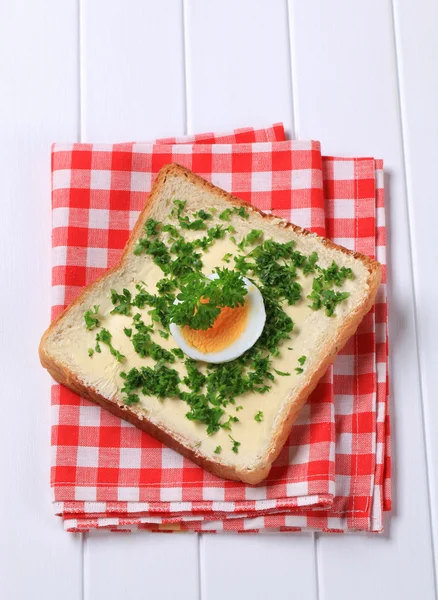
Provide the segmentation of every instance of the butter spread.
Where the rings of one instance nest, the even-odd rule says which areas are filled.
[[[204,425],[187,419],[188,406],[184,401],[174,398],[160,399],[140,394],[141,406],[150,421],[164,425],[177,438],[184,438],[204,456],[242,467],[256,464],[259,457],[263,455],[271,441],[273,431],[289,396],[299,391],[305,380],[306,374],[322,357],[318,350],[330,336],[334,325],[344,317],[358,302],[368,276],[367,268],[360,262],[348,257],[355,276],[354,280],[346,280],[340,290],[350,292],[350,297],[338,305],[335,317],[326,317],[323,311],[310,310],[306,296],[311,292],[313,275],[303,276],[300,270],[297,281],[303,286],[302,300],[292,306],[283,305],[283,309],[294,320],[294,330],[289,341],[282,343],[279,357],[273,358],[272,367],[282,372],[289,372],[290,376],[276,376],[270,391],[265,394],[247,393],[236,398],[236,404],[243,407],[237,414],[233,405],[228,406],[226,412],[239,417],[239,422],[234,424],[231,432],[223,429],[209,436]],[[144,281],[149,292],[156,293],[156,284],[163,276],[162,270],[152,262],[151,257],[142,255],[129,258],[129,262],[122,270],[103,281],[98,297],[92,300],[99,305],[100,324],[112,333],[112,345],[126,356],[124,363],[118,363],[103,344],[101,353],[96,353],[90,358],[87,353],[88,348],[94,347],[96,331],[86,331],[82,315],[90,306],[82,304],[75,307],[75,317],[69,320],[68,330],[58,337],[51,351],[54,356],[78,373],[85,383],[107,398],[122,401],[120,371],[128,371],[133,367],[154,366],[153,358],[142,358],[135,352],[130,338],[125,335],[123,328],[131,326],[132,318],[110,313],[113,308],[109,291],[113,287],[120,291],[124,286],[135,294],[135,284]],[[216,241],[202,256],[205,274],[211,273],[216,266],[226,266],[222,259],[225,255],[238,253],[235,244],[227,237]],[[154,340],[168,350],[177,347],[173,339],[162,339],[155,330],[151,335]],[[186,374],[184,360],[177,358],[172,365],[182,377]],[[238,221],[239,237],[246,235],[252,227],[242,219]],[[327,249],[327,256],[320,252],[319,265],[328,266],[333,259],[333,254]],[[149,306],[135,312],[140,312],[146,325],[150,323]],[[240,442],[238,454],[233,453],[229,433]],[[307,355],[302,374],[296,373],[295,367],[299,366],[298,358]],[[199,232],[183,232],[187,240],[199,237]],[[253,418],[260,410],[264,419],[260,423]],[[220,456],[213,452],[219,444],[222,448]],[[222,223],[215,218],[209,224]]]

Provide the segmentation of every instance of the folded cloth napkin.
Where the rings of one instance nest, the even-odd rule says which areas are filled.
[[[52,387],[52,482],[55,509],[69,531],[85,531],[93,528],[170,530],[231,531],[314,528],[328,530],[382,530],[382,510],[390,508],[389,483],[389,437],[387,406],[386,298],[383,285],[375,308],[321,382],[297,420],[290,437],[266,481],[257,487],[218,479],[140,431],[58,385]],[[187,138],[164,139],[152,144],[92,145],[88,144],[54,145],[52,152],[53,247],[53,317],[76,297],[83,287],[117,261],[159,168],[170,162],[179,162],[207,179],[245,199],[266,212],[272,212],[348,246],[383,259],[385,244],[382,164],[371,159],[322,159],[318,142],[287,142],[282,124],[264,130],[246,129],[223,135],[203,134]]]

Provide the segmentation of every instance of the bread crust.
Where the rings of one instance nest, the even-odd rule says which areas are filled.
[[[84,296],[110,274],[121,269],[125,263],[135,244],[162,187],[169,176],[179,176],[236,206],[243,206],[249,211],[257,212],[263,219],[279,221],[277,217],[265,214],[241,199],[226,192],[203,179],[182,166],[174,163],[162,168],[158,174],[150,193],[118,263],[82,290],[78,297],[53,321],[42,337],[39,347],[39,355],[42,366],[47,369],[54,379],[81,396],[97,403],[113,414],[131,423],[218,477],[253,484],[259,483],[265,479],[289,435],[295,418],[322,376],[333,362],[337,354],[356,330],[365,314],[372,308],[381,279],[381,265],[370,257],[349,250],[296,225],[282,221],[282,226],[300,235],[317,237],[325,246],[352,256],[364,264],[369,274],[367,282],[369,287],[368,295],[346,318],[337,335],[330,340],[326,347],[326,355],[308,379],[304,387],[280,422],[269,449],[262,462],[251,469],[240,469],[234,466],[221,463],[219,458],[212,460],[201,454],[196,448],[192,448],[182,436],[180,440],[162,425],[158,426],[149,419],[146,412],[136,407],[130,407],[106,398],[97,392],[93,387],[84,385],[72,370],[56,361],[47,350],[47,340],[70,309],[83,300]],[[292,399],[292,394],[287,401]]]

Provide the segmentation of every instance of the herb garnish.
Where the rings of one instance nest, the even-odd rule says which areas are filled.
[[[190,358],[185,359],[185,364],[187,371],[187,375],[183,380],[186,385],[194,392],[199,392],[203,388],[206,381],[206,376],[198,370],[197,365],[197,361]]]
[[[99,309],[99,305],[94,305],[92,309],[87,310],[84,315],[84,319],[87,331],[88,330],[92,330],[96,327],[98,327],[100,323],[97,317]]]
[[[223,307],[227,306],[233,308],[243,304],[247,289],[239,272],[216,268],[217,279],[209,279],[199,272],[191,274],[185,277],[181,285],[181,290],[177,297],[179,303],[172,306],[170,310],[172,322],[180,326],[188,326],[193,329],[200,330],[205,330],[211,327]]]
[[[241,443],[237,441],[230,435],[229,436],[229,437],[233,443],[232,450],[233,452],[237,454],[239,451],[239,447],[241,444]]]
[[[289,376],[292,374],[288,372],[283,372],[278,370],[274,368],[275,373],[280,376]]]
[[[220,420],[224,414],[225,411],[219,406],[211,405],[205,395],[193,392],[182,392],[179,397],[188,403],[191,409],[186,415],[189,420],[196,421],[207,425],[207,434],[210,435],[220,430]]]
[[[158,235],[159,231],[158,232],[158,227],[160,223],[152,218],[150,218],[145,222],[144,227],[144,229],[149,238],[153,236]]]
[[[179,348],[174,348],[170,351],[177,357],[183,359],[184,357],[184,352]]]
[[[219,214],[219,218],[222,220],[229,221],[232,214],[237,214],[237,215],[246,219],[250,216],[246,209],[242,206],[240,207],[228,208],[223,211],[223,212]]]
[[[323,274],[313,280],[312,291],[307,297],[313,302],[309,306],[314,310],[318,310],[324,307],[327,316],[333,316],[336,306],[343,300],[349,297],[349,292],[338,292],[328,288],[323,276]]]
[[[145,323],[141,320],[140,315],[135,315],[133,322],[133,325],[137,331],[132,337],[131,340],[135,350],[142,358],[149,356],[156,361],[160,361],[163,360],[172,363],[175,361],[175,357],[173,353],[167,350],[162,347],[152,339],[150,334],[153,330],[153,328],[145,325]]]
[[[333,316],[336,307],[340,302],[349,297],[349,292],[339,292],[332,289],[333,285],[339,287],[344,283],[346,279],[353,279],[353,274],[352,269],[342,266],[340,268],[334,260],[329,268],[325,269],[319,268],[321,275],[315,278],[312,285],[312,291],[308,298],[313,301],[310,307],[314,310],[318,310],[324,307],[327,316]]]
[[[287,376],[291,374],[273,368],[272,358],[279,355],[281,345],[293,335],[294,323],[284,309],[284,305],[293,305],[302,300],[302,287],[297,277],[314,274],[312,290],[308,297],[314,310],[324,309],[328,316],[333,316],[337,305],[349,295],[334,289],[353,277],[351,269],[340,267],[334,262],[326,270],[319,266],[316,251],[307,256],[297,250],[294,241],[283,243],[270,239],[262,240],[263,230],[253,229],[238,243],[232,234],[236,232],[230,220],[233,215],[248,219],[249,214],[244,207],[227,208],[217,216],[225,224],[213,224],[214,209],[201,209],[191,214],[186,213],[186,202],[174,199],[172,213],[175,223],[162,223],[150,217],[144,225],[144,233],[133,252],[138,255],[148,255],[164,274],[157,284],[157,293],[149,292],[145,283],[138,283],[134,292],[124,288],[121,293],[111,290],[112,313],[132,317],[133,307],[146,310],[159,335],[167,340],[170,321],[196,329],[209,329],[224,306],[235,307],[244,304],[247,291],[242,276],[248,276],[258,286],[263,296],[266,313],[266,322],[262,335],[253,347],[232,362],[199,368],[199,363],[186,357],[180,348],[165,349],[152,338],[154,327],[145,323],[140,313],[133,315],[132,326],[122,329],[140,357],[151,357],[155,362],[155,367],[134,368],[122,373],[124,401],[128,406],[140,403],[140,394],[181,399],[188,405],[187,419],[206,425],[207,434],[211,435],[222,429],[230,431],[239,418],[226,413],[226,405],[236,405],[236,399],[248,392],[264,394],[270,390],[274,375]],[[234,270],[216,268],[217,279],[209,279],[202,274],[202,252],[227,235],[236,244],[238,254],[228,253],[221,259],[228,264],[234,262]],[[100,343],[106,344],[117,360],[123,360],[123,355],[112,347],[110,333],[103,328],[96,337],[96,347],[88,349],[90,356],[101,351]],[[98,306],[85,312],[84,319],[88,330],[99,326]],[[186,375],[181,375],[169,365],[175,362],[175,357],[184,361]],[[186,240],[182,233],[192,230],[201,232],[194,239]],[[295,369],[296,374],[302,373],[306,356],[301,356]],[[263,411],[258,411],[253,418],[259,422],[263,420]],[[236,454],[241,444],[230,436]],[[234,408],[236,413],[244,407],[240,404]],[[217,446],[215,452],[220,453],[221,447]]]
[[[222,449],[220,445],[219,445],[215,448],[214,453],[216,454],[220,454]]]
[[[263,231],[261,230],[256,229],[252,229],[249,234],[242,238],[241,242],[238,245],[239,249],[243,250],[243,249],[249,245],[253,244],[254,242],[259,240],[263,235]]]
[[[115,357],[118,362],[122,362],[125,358],[125,357],[122,353],[115,349],[111,343],[112,335],[107,329],[103,328],[96,335],[96,345],[95,349],[97,352],[101,352],[99,342],[101,342],[108,346],[111,353]]]
[[[224,429],[231,430],[231,423],[235,423],[240,421],[239,420],[237,417],[233,416],[229,416],[228,420],[220,425]]]
[[[131,300],[132,296],[130,291],[123,287],[122,294],[118,294],[116,290],[111,289],[111,301],[115,306],[110,314],[121,314],[127,316],[131,315]]]
[[[301,365],[300,367],[296,367],[295,370],[297,374],[302,374],[304,370],[302,367],[304,364],[307,358],[307,357],[303,355],[304,356],[299,357],[298,360],[299,364]]]
[[[123,371],[120,375],[124,380],[124,385],[121,391],[128,395],[124,399],[125,404],[132,401],[132,393],[140,387],[143,395],[151,395],[160,398],[179,396],[180,392],[179,388],[180,378],[177,371],[166,366],[158,362],[154,369],[150,367],[133,368],[127,373]]]

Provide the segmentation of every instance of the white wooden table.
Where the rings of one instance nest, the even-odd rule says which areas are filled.
[[[228,599],[252,598],[347,600],[436,598],[434,543],[438,546],[438,389],[437,226],[436,175],[438,171],[438,2],[429,0],[178,0],[0,0],[0,344],[3,406],[0,419],[1,527],[0,556],[0,599],[89,600],[131,598]],[[49,320],[50,257],[50,142],[55,141],[125,141],[251,125],[264,125],[283,119],[291,136],[321,140],[324,154],[369,155],[385,158],[389,215],[391,363],[395,509],[383,536],[266,535],[262,536],[133,534],[67,535],[51,512],[49,486],[49,379],[38,365],[37,341]]]

